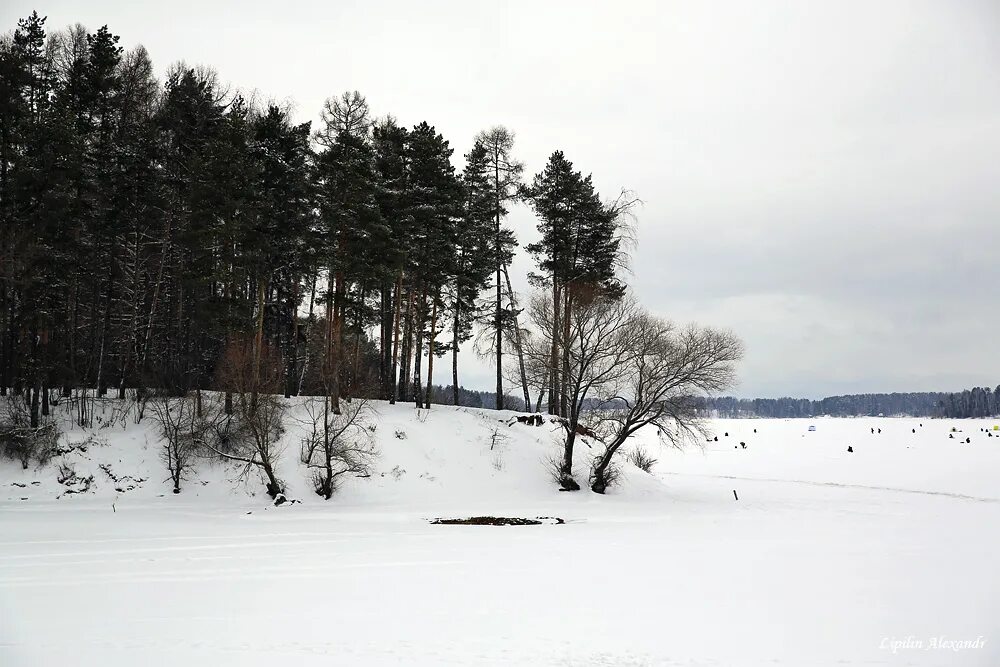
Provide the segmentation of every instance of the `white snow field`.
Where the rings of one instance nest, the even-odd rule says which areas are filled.
[[[0,666],[430,665],[594,665],[625,666],[1000,665],[1000,433],[985,435],[993,421],[908,419],[725,420],[711,423],[718,440],[679,451],[659,448],[653,434],[641,434],[659,460],[655,477],[626,466],[622,485],[607,495],[557,492],[543,461],[556,450],[557,426],[502,425],[496,412],[436,406],[430,412],[378,403],[379,466],[371,479],[353,479],[329,502],[313,494],[297,458],[298,430],[290,426],[279,471],[298,504],[272,507],[259,480],[234,484],[235,468],[205,461],[177,496],[170,493],[151,420],[96,431],[107,442],[63,455],[42,470],[0,462]],[[474,516],[563,517],[565,525],[501,526],[430,525],[428,518]],[[78,477],[95,476],[89,492],[72,495],[56,480],[60,463],[72,465]],[[81,442],[88,434],[76,428],[65,439]],[[494,428],[507,437],[490,450]],[[580,446],[583,479],[588,447]]]

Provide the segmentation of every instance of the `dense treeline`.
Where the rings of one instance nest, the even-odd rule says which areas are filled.
[[[25,395],[34,427],[52,400],[71,396],[87,421],[87,401],[113,390],[120,397],[162,388],[179,395],[213,388],[226,392],[226,410],[231,412],[233,387],[221,378],[222,360],[240,360],[254,367],[253,391],[326,395],[334,412],[350,397],[462,404],[459,354],[478,331],[482,350],[496,362],[495,407],[505,407],[505,382],[523,392],[523,406],[546,404],[554,413],[565,414],[568,353],[553,343],[551,369],[531,397],[520,341],[519,310],[507,271],[518,242],[503,221],[512,202],[527,201],[538,214],[542,240],[526,248],[538,261],[534,283],[551,290],[556,306],[555,327],[567,327],[580,284],[620,291],[615,277],[626,229],[622,221],[637,200],[627,195],[604,204],[591,183],[558,150],[531,183],[522,182],[523,165],[513,158],[514,135],[501,126],[479,133],[458,174],[449,142],[427,121],[405,128],[390,116],[374,119],[363,96],[350,92],[326,101],[318,127],[293,121],[287,109],[223,90],[211,69],[176,64],[161,83],[143,46],[125,51],[106,26],[92,33],[80,25],[47,35],[44,18],[33,12],[0,42],[0,391]],[[435,387],[436,360],[450,354],[450,398]],[[258,377],[265,364],[280,366],[272,387],[264,387]],[[229,367],[229,380],[243,375]]]
[[[948,394],[940,401],[941,416],[960,418],[979,418],[1000,415],[1000,384],[992,391],[988,388],[976,387],[955,393]]]
[[[922,392],[847,395],[828,397],[820,400],[800,399],[786,397],[775,399],[741,399],[730,397],[703,398],[702,409],[710,411],[720,417],[734,418],[745,417],[780,418],[810,417],[827,415],[839,417],[854,416],[875,416],[986,417],[1000,414],[1000,385],[994,391],[978,387],[958,393]]]

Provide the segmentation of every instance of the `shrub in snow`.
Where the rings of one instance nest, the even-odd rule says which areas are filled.
[[[619,482],[621,475],[621,467],[614,461],[610,461],[602,465],[602,458],[598,457],[593,460],[591,468],[589,482],[592,490],[598,493],[604,493],[607,488],[615,485]]]
[[[200,445],[205,442],[205,438],[210,429],[204,415],[198,415],[198,411],[194,400],[185,394],[184,396],[168,396],[151,400],[152,415],[162,439],[161,456],[167,467],[173,486],[173,493],[178,494],[181,490],[180,484],[198,454]]]
[[[284,368],[279,352],[265,341],[251,337],[246,339],[233,341],[224,354],[218,369],[218,384],[231,398],[233,415],[227,415],[223,409],[224,419],[235,419],[239,424],[232,433],[246,434],[228,443],[229,451],[223,450],[210,441],[205,442],[207,448],[223,458],[243,464],[242,478],[252,470],[257,470],[264,480],[268,495],[275,499],[283,490],[283,484],[276,475],[276,464],[282,449],[280,438],[284,431],[283,424],[285,405],[278,393],[283,390]]]
[[[565,460],[560,453],[554,453],[546,459],[546,467],[552,480],[558,485],[562,491],[576,491],[580,489],[579,485],[576,481],[572,470],[567,471],[565,468]]]
[[[341,406],[341,414],[335,414],[330,408],[330,404],[326,397],[309,398],[305,406],[307,417],[305,421],[306,435],[301,441],[300,460],[311,470],[315,493],[329,500],[336,491],[340,477],[348,474],[365,477],[370,476],[374,462],[378,454],[374,441],[373,430],[368,426],[373,413],[367,401],[357,400]]]
[[[69,494],[84,493],[89,491],[94,480],[93,475],[85,477],[80,477],[71,465],[61,464],[57,479],[58,483],[67,487],[65,494]]]
[[[653,458],[649,455],[639,446],[626,453],[626,459],[633,465],[647,473],[651,473],[653,466],[657,463],[657,459]]]
[[[31,461],[35,461],[40,465],[45,465],[56,451],[60,432],[58,425],[50,418],[45,419],[36,427],[31,427],[29,410],[22,396],[11,393],[0,410],[0,454],[10,459],[19,461],[24,469],[28,468]]]

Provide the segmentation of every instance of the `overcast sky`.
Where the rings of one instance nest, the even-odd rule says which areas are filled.
[[[217,2],[106,0],[31,2],[6,0],[0,9],[4,31],[36,7],[54,30],[79,21],[92,31],[106,23],[127,49],[141,42],[149,50],[160,74],[177,59],[216,67],[222,80],[280,102],[292,101],[299,120],[315,120],[324,98],[346,90],[361,90],[376,114],[391,113],[408,126],[426,119],[451,141],[458,163],[478,130],[502,123],[517,133],[517,153],[531,175],[541,169],[552,150],[560,149],[609,196],[628,186],[646,202],[640,213],[632,282],[641,300],[654,312],[681,322],[692,320],[735,330],[747,344],[737,396],[821,396],[840,393],[955,389],[1000,383],[1000,4],[994,1],[922,2],[525,2]],[[510,214],[523,245],[533,240],[535,220],[527,207]],[[490,388],[490,369],[479,363],[466,365],[463,385]],[[522,254],[514,266],[521,285],[531,261]]]

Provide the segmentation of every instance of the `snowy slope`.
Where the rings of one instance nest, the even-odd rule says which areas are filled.
[[[287,485],[287,495],[308,504],[446,507],[452,501],[484,506],[552,497],[553,487],[547,469],[547,460],[560,454],[562,427],[550,422],[538,428],[512,422],[516,413],[436,405],[430,410],[417,410],[411,405],[372,401],[374,436],[380,453],[374,474],[368,479],[350,478],[330,504],[313,494],[306,469],[298,460],[300,443],[304,434],[306,414],[302,399],[290,399],[277,474]],[[127,420],[89,430],[76,427],[65,413],[59,420],[65,430],[62,448],[68,450],[45,467],[25,470],[11,461],[0,461],[0,499],[28,502],[53,499],[125,503],[166,498],[172,488],[160,453],[161,446],[152,417],[137,425]],[[196,499],[233,505],[265,506],[264,484],[255,473],[240,481],[241,466],[207,458],[200,462],[182,487],[181,501]],[[640,495],[662,491],[662,485],[628,464],[619,494]],[[57,482],[62,465],[70,466],[79,478],[94,477],[86,494],[66,493],[68,486]],[[579,478],[586,479],[590,444],[585,437],[579,448]],[[110,401],[103,414],[111,415],[114,402]]]
[[[623,486],[608,496],[557,492],[543,464],[557,447],[556,427],[504,426],[497,412],[438,407],[418,414],[411,406],[377,405],[380,460],[372,479],[350,481],[329,503],[312,494],[297,458],[297,436],[291,425],[280,473],[301,505],[272,507],[257,481],[234,489],[232,467],[204,464],[178,497],[171,494],[146,425],[100,431],[108,444],[65,455],[80,473],[94,474],[92,493],[64,496],[52,469],[23,471],[5,461],[0,468],[0,666],[39,665],[459,665],[976,665],[1000,665],[1000,438],[986,438],[985,422],[889,419],[749,420],[713,422],[718,440],[681,451],[660,449],[649,433],[638,436],[659,458],[655,476],[627,468]],[[518,527],[429,525],[428,517],[473,515],[562,516],[567,524]],[[147,479],[137,489],[119,492],[100,464],[121,475]],[[952,640],[980,641],[980,648],[953,649]],[[962,428],[969,445],[947,437],[951,427]],[[495,427],[507,440],[489,450]]]

